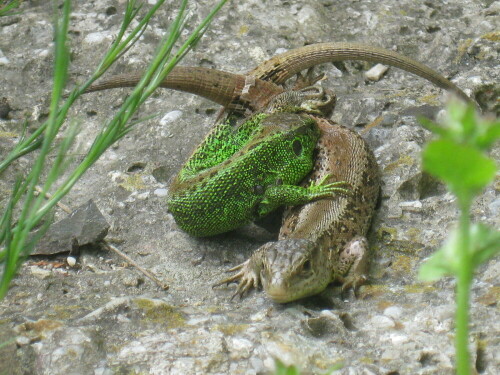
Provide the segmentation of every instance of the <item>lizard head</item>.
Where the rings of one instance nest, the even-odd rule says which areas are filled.
[[[275,242],[272,242],[265,245],[262,267],[260,271],[260,275],[263,287],[268,296],[276,302],[281,303],[285,303],[318,293],[324,289],[331,279],[331,271],[328,270],[327,263],[327,252],[323,251],[311,241],[303,239],[286,239]]]

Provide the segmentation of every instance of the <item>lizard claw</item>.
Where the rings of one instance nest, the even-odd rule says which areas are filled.
[[[332,176],[328,174],[324,176],[317,182],[312,181],[309,187],[313,192],[317,198],[327,198],[336,193],[340,192],[346,194],[352,194],[351,186],[348,182],[344,181],[339,181],[325,184],[326,180]],[[347,187],[339,187],[343,185]]]
[[[295,84],[294,82],[293,90],[300,90],[306,87],[311,86],[320,81],[325,79],[326,75],[325,74],[321,74],[317,76],[314,76],[314,67],[310,67],[312,68],[307,69],[305,76],[300,72],[296,74]]]
[[[225,284],[229,284],[233,282],[239,282],[235,293],[232,295],[231,300],[238,296],[242,298],[253,288],[257,289],[260,285],[260,279],[258,273],[252,269],[249,259],[243,263],[226,271],[229,272],[233,272],[238,271],[237,273],[216,283],[211,287],[216,287]]]
[[[362,274],[360,275],[353,275],[352,277],[348,277],[344,280],[343,281],[341,288],[341,294],[343,298],[345,294],[348,290],[352,289],[356,300],[359,296],[359,288],[366,283],[368,279],[366,275]]]

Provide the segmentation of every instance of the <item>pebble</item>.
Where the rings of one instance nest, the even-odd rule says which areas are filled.
[[[10,63],[9,59],[5,56],[1,50],[0,51],[0,66],[5,66],[9,64]]]
[[[71,256],[68,256],[66,260],[68,265],[71,267],[74,267],[76,263],[76,258]]]
[[[384,351],[381,356],[381,359],[387,361],[391,361],[400,358],[401,354],[400,351],[392,349],[388,349]]]
[[[148,192],[142,192],[144,193],[140,193],[137,195],[137,199],[140,200],[145,200],[149,197],[150,193]]]
[[[21,346],[25,346],[29,344],[30,344],[31,340],[27,337],[23,336],[18,336],[16,339],[16,344],[21,347]]]
[[[87,34],[84,40],[84,42],[91,44],[98,44],[102,42],[104,40],[110,36],[105,33],[101,32],[93,32],[95,33],[91,33]]]
[[[381,315],[377,315],[372,318],[369,323],[372,327],[377,328],[394,328],[395,326],[395,322],[390,318],[386,316]]]
[[[387,66],[380,64],[376,64],[376,65],[372,67],[372,68],[365,72],[365,76],[368,80],[373,81],[379,81],[386,72],[388,70],[388,66]]]
[[[259,322],[265,320],[266,318],[267,311],[263,310],[264,311],[260,311],[255,314],[253,314],[250,318],[251,320],[255,322]]]
[[[138,287],[141,283],[142,282],[141,278],[138,277],[134,275],[125,275],[122,281],[123,285],[130,287]]]
[[[386,308],[383,313],[384,315],[393,319],[398,319],[400,318],[402,314],[402,310],[400,307],[396,306],[391,306],[387,308]]]
[[[168,189],[162,188],[160,189],[158,189],[154,190],[153,194],[159,197],[164,197],[168,195]]]
[[[500,215],[500,197],[498,197],[489,204],[489,208],[493,214],[494,217],[499,217]]]
[[[399,207],[408,211],[420,212],[421,211],[423,206],[421,201],[415,200],[417,201],[410,201],[400,202]]]
[[[183,112],[179,110],[175,110],[170,112],[169,112],[164,116],[162,117],[160,121],[159,120],[160,125],[166,125],[173,122],[177,121],[183,114]]]
[[[398,346],[402,344],[407,343],[409,340],[408,336],[399,334],[393,334],[389,336],[393,345]]]
[[[52,272],[48,270],[41,268],[37,266],[32,266],[31,265],[30,270],[33,276],[37,277],[39,279],[45,279],[51,276]]]
[[[233,360],[236,359],[248,358],[250,355],[253,344],[252,342],[246,339],[242,338],[233,338],[231,341],[231,348],[230,346],[231,353],[231,357]]]

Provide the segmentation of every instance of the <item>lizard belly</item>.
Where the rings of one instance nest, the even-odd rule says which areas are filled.
[[[368,246],[365,237],[372,218],[379,192],[380,178],[377,164],[373,154],[364,140],[354,131],[324,119],[317,119],[322,133],[318,146],[318,154],[313,171],[304,183],[316,181],[328,175],[333,179],[347,182],[350,193],[346,195],[340,194],[301,206],[291,207],[286,210],[278,241],[268,245],[261,258],[263,263],[262,284],[267,294],[277,302],[287,302],[318,293],[325,289],[331,281],[340,280],[344,282],[344,287],[355,286],[364,280],[367,262]]]
[[[350,193],[333,195],[330,199],[324,199],[301,206],[289,207],[285,213],[279,239],[292,238],[302,238],[321,243],[331,249],[344,244],[356,235],[365,235],[369,227],[378,195],[380,182],[378,166],[372,152],[362,137],[357,133],[345,127],[331,122],[323,118],[316,118],[320,127],[322,134],[318,144],[318,153],[313,170],[304,183],[307,184],[330,175],[332,180],[347,182]]]

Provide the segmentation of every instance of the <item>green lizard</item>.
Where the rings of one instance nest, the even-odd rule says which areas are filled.
[[[324,184],[325,179],[306,187],[296,186],[311,171],[313,164],[313,154],[320,132],[316,122],[309,117],[296,113],[297,109],[283,108],[277,107],[270,114],[262,113],[253,116],[235,128],[230,119],[216,126],[194,152],[171,185],[167,202],[168,208],[175,218],[176,222],[184,231],[197,236],[208,236],[232,230],[264,216],[283,205],[298,205],[322,198],[331,197],[334,192],[347,190],[338,186],[341,182]]]

